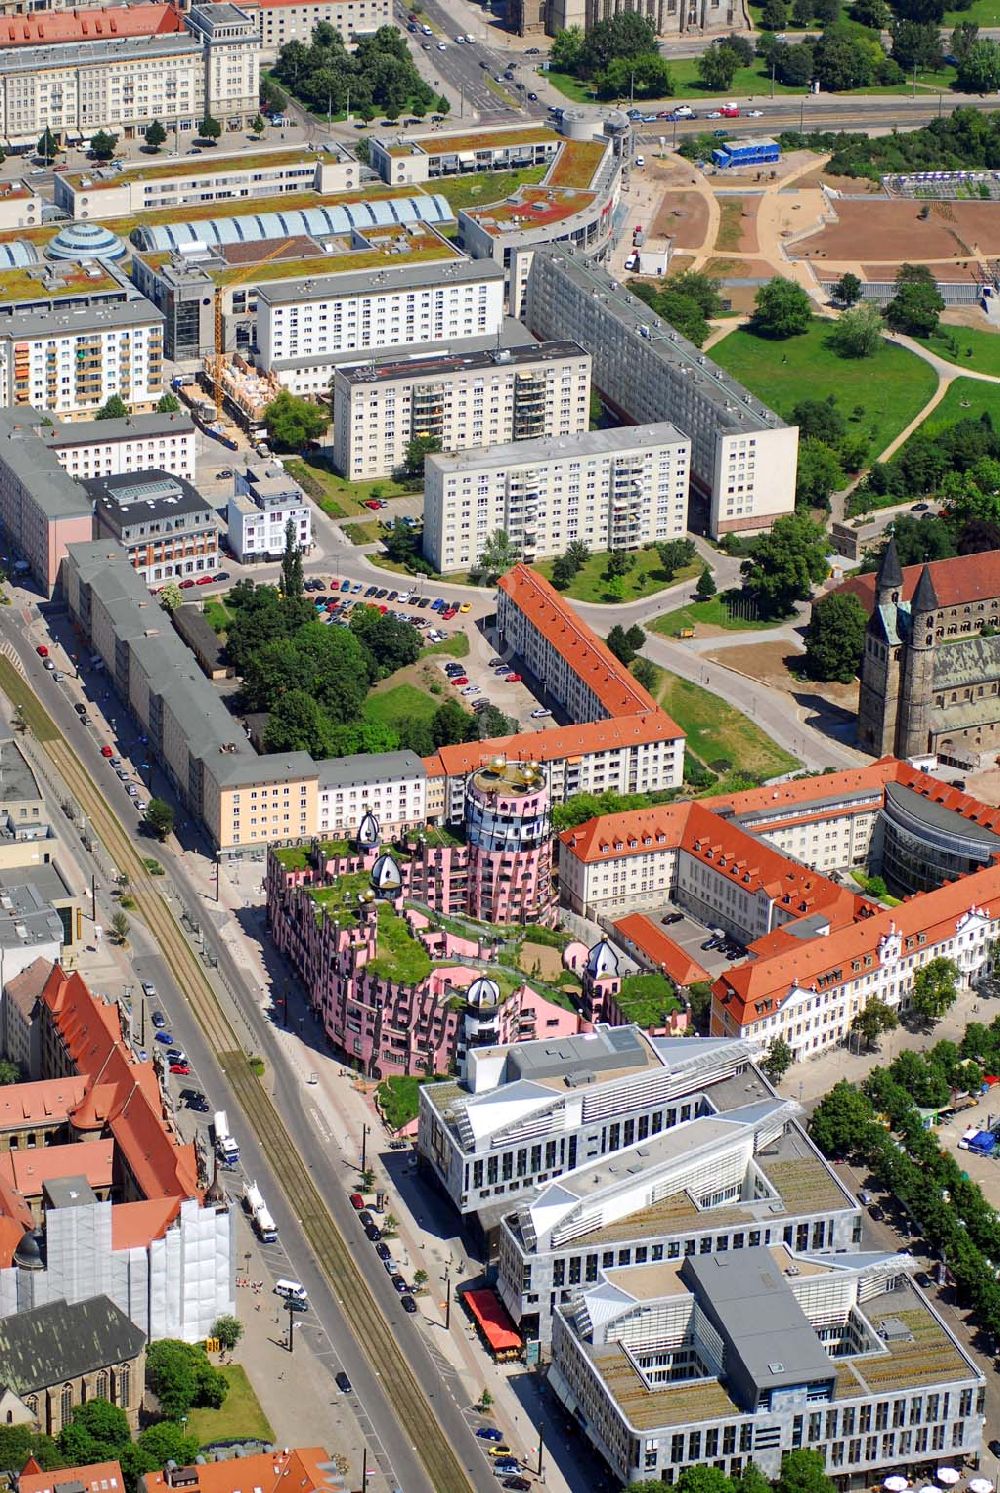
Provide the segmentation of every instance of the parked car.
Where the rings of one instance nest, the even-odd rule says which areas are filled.
[[[154,1010],[151,1015],[151,1020],[154,1027],[158,1030],[163,1030],[166,1026],[166,1018],[163,1012],[159,1010]]]
[[[105,759],[110,759],[114,756],[112,746],[105,744],[100,748],[101,754]]]
[[[187,1076],[190,1074],[190,1067],[185,1063],[171,1063],[169,1070],[171,1074]]]
[[[363,1197],[360,1193],[354,1192],[349,1195],[349,1200],[352,1206],[360,1212],[365,1206]]]
[[[530,1493],[531,1484],[526,1478],[517,1475],[504,1478],[502,1485],[503,1489],[516,1490],[516,1493]]]
[[[380,1260],[384,1261],[391,1258],[391,1251],[389,1246],[383,1241],[377,1241],[375,1244],[376,1253]]]
[[[506,683],[522,682],[522,676],[518,673],[513,671],[506,674]]]
[[[348,1375],[342,1370],[335,1375],[335,1381],[339,1389],[346,1394],[352,1392],[352,1386]]]
[[[358,1215],[359,1221],[363,1227],[367,1227],[375,1222],[372,1214],[367,1208],[363,1208]]]
[[[169,1047],[173,1046],[174,1040],[171,1034],[161,1029],[157,1034],[155,1040]]]
[[[404,1311],[408,1314],[415,1314],[418,1310],[416,1302],[411,1294],[404,1294],[401,1299],[401,1304]]]
[[[483,1426],[477,1428],[475,1432],[476,1436],[481,1440],[499,1443],[503,1441],[503,1434],[498,1428],[490,1426]]]
[[[667,915],[662,918],[663,925],[668,926],[674,925],[683,920],[684,913],[679,912],[675,912]]]
[[[42,660],[44,669],[49,672],[55,672],[55,665],[53,660],[49,657],[46,657]]]
[[[49,655],[49,650],[47,646],[43,644],[36,645],[36,652],[40,657],[45,658]]]
[[[409,1293],[412,1289],[402,1276],[398,1274],[391,1275],[392,1283],[397,1292],[401,1295]]]
[[[372,1223],[365,1227],[365,1233],[370,1242],[376,1243],[382,1239],[382,1231],[376,1224]]]
[[[530,711],[530,719],[542,719],[551,717],[552,711],[543,707],[539,707]]]

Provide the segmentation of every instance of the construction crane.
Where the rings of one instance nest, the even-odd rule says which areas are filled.
[[[213,391],[219,416],[222,417],[224,396],[223,373],[225,362],[223,319],[223,299],[225,291],[253,278],[262,266],[279,257],[292,242],[292,238],[285,238],[254,264],[247,266],[225,285],[216,285],[214,293],[214,336],[215,350],[211,365]]]

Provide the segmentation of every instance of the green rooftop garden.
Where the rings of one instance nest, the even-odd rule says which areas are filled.
[[[329,858],[343,856],[353,853],[354,847],[347,839],[337,839],[321,841],[318,848],[322,856]]]
[[[627,976],[622,980],[617,1002],[626,1021],[646,1028],[661,1025],[665,1014],[682,1009],[682,1004],[678,998],[673,983],[659,972]]]
[[[460,846],[465,843],[463,838],[444,825],[427,826],[423,832],[428,845],[446,848]]]
[[[316,905],[318,919],[325,915],[338,918],[344,925],[357,926],[359,898],[371,890],[369,871],[361,870],[357,872],[337,877],[330,885],[310,889],[309,895]]]
[[[309,858],[308,846],[296,846],[294,847],[282,847],[274,849],[275,857],[286,871],[305,870],[309,864]]]
[[[408,985],[416,984],[428,977],[432,968],[431,958],[423,944],[413,936],[407,920],[385,902],[378,905],[377,955],[367,967],[371,973],[380,978]]]
[[[419,1088],[425,1084],[440,1082],[448,1078],[447,1073],[424,1076],[394,1076],[383,1080],[378,1087],[376,1097],[387,1125],[397,1131],[417,1117],[419,1110]]]

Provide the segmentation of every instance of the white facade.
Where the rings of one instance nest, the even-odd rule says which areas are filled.
[[[433,454],[426,460],[423,553],[439,572],[472,568],[497,528],[505,531],[527,563],[562,553],[571,541],[583,541],[593,551],[631,550],[682,536],[686,530],[690,441],[670,424],[636,426],[473,449],[457,455]]]
[[[395,347],[498,334],[503,321],[504,275],[502,267],[456,260],[380,270],[365,275],[353,270],[339,276],[259,286],[257,336],[261,364],[266,371],[281,360],[320,358],[357,350],[379,352]],[[335,368],[331,360],[326,376],[328,384]]]
[[[130,421],[108,421],[62,425],[51,431],[42,428],[40,434],[54,451],[61,466],[74,478],[84,479],[157,469],[193,481],[195,474],[196,448],[194,423],[188,415],[140,417]]]
[[[358,755],[319,763],[318,814],[318,834],[340,836],[354,836],[366,814],[373,813],[385,837],[392,837],[410,829],[423,827],[426,823],[427,775],[422,760],[410,751],[379,754]]]
[[[298,40],[308,45],[315,27],[321,22],[331,24],[348,46],[364,35],[375,33],[381,26],[394,24],[391,0],[303,0],[251,0],[242,8],[257,19],[263,60],[272,60],[286,42]]]
[[[163,317],[150,303],[139,300],[68,310],[31,311],[19,315],[0,331],[0,397],[6,407],[31,406],[37,410],[70,416],[91,414],[117,393],[129,407],[150,408],[162,395]]]
[[[337,369],[333,381],[333,460],[350,481],[389,475],[402,463],[408,441],[422,432],[437,435],[445,452],[538,437],[573,435],[589,428],[591,355],[574,343],[555,342],[467,353],[443,351],[438,357],[414,357],[375,367],[360,365]]]
[[[255,500],[251,493],[241,492],[230,498],[227,509],[227,534],[229,547],[235,558],[241,562],[281,555],[285,549],[287,525],[290,519],[294,526],[296,542],[300,550],[307,551],[312,547],[312,511],[300,489],[296,493],[261,502]]]
[[[123,1205],[97,1201],[45,1210],[45,1269],[30,1270],[16,1265],[0,1271],[0,1314],[5,1316],[63,1298],[72,1304],[105,1293],[153,1340],[176,1337],[190,1343],[205,1339],[220,1314],[234,1313],[235,1242],[230,1207],[182,1199],[178,1215],[162,1236],[145,1244],[118,1249],[114,1248],[115,1208]]]

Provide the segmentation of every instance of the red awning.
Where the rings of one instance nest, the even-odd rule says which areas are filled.
[[[486,1288],[467,1290],[463,1293],[463,1298],[485,1337],[488,1345],[493,1352],[504,1352],[522,1348],[522,1340],[507,1310],[494,1291]]]

